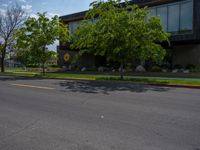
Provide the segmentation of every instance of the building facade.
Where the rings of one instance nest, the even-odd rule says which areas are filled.
[[[191,65],[200,66],[200,0],[132,0],[130,4],[137,4],[141,7],[148,6],[150,11],[149,16],[156,16],[160,17],[163,27],[165,31],[171,33],[170,42],[171,40],[170,52],[171,50],[171,61],[173,65],[180,65],[184,66]],[[87,11],[81,12],[60,17],[63,22],[69,25],[70,35],[74,32],[80,24],[84,17]],[[76,51],[69,48],[69,45],[63,45],[61,42],[58,48],[59,58],[59,62],[60,66],[67,65],[70,63],[70,59],[66,59],[66,53],[73,57],[76,53]],[[86,55],[88,56],[83,56],[79,62],[80,65],[83,64],[86,66],[91,64],[95,66],[101,65],[102,58]]]

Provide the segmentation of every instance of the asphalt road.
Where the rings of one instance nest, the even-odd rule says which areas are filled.
[[[0,76],[0,150],[200,150],[200,90],[193,89],[158,87],[143,85],[128,84],[107,82],[87,81],[53,80],[26,78]]]

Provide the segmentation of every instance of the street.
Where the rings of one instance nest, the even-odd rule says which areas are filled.
[[[183,88],[160,87],[130,83],[103,81],[85,81],[61,80],[4,76],[0,76],[0,150],[200,150],[200,90]]]

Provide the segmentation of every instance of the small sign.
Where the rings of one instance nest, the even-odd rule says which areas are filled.
[[[69,53],[65,53],[64,56],[64,61],[67,62],[69,61],[71,57]]]

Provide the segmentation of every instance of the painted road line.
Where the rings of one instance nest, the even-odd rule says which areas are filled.
[[[10,84],[14,86],[25,87],[32,88],[43,89],[50,90],[54,90],[55,88],[48,87],[36,86],[32,85],[20,84]]]

